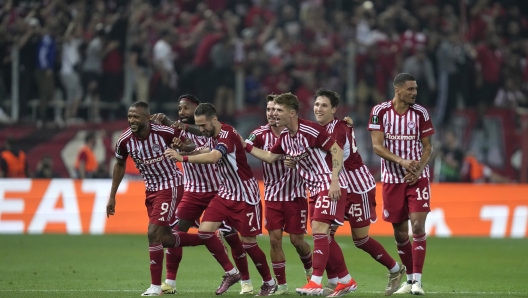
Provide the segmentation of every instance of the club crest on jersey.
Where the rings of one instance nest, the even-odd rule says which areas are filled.
[[[414,121],[409,121],[407,124],[407,125],[409,129],[413,129],[417,126],[416,125]]]
[[[152,147],[153,151],[157,152],[161,152],[161,148],[159,144],[153,144]]]
[[[378,124],[379,122],[379,117],[375,115],[373,115],[371,119],[371,122],[374,124]]]

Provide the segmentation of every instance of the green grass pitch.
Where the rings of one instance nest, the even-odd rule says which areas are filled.
[[[134,235],[74,236],[60,235],[0,235],[0,297],[138,297],[150,285],[147,237]],[[423,286],[427,296],[438,297],[528,297],[528,239],[437,238],[429,237],[427,245],[427,256],[424,268]],[[204,247],[185,248],[177,280],[178,297],[215,297],[214,291],[221,281],[222,269]],[[349,270],[358,283],[358,290],[345,297],[381,297],[386,283],[386,269],[373,260],[365,253],[355,248],[350,238],[342,237],[337,239],[343,249]],[[291,296],[297,296],[293,290],[305,283],[302,266],[289,240],[285,237],[284,246],[287,258],[287,278]],[[388,237],[375,237],[383,244],[393,257],[397,257],[394,241]],[[253,285],[257,289],[262,280],[249,260]],[[239,297],[240,285],[234,285],[223,297]],[[260,246],[269,255],[268,237],[258,237]]]

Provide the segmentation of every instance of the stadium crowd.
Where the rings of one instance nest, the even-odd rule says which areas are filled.
[[[528,109],[528,71],[527,6],[524,1],[457,0],[359,1],[321,0],[286,1],[270,0],[180,0],[174,1],[148,0],[44,0],[3,0],[0,10],[0,52],[3,58],[0,68],[0,101],[4,109],[0,116],[1,122],[12,122],[7,114],[12,93],[11,86],[12,49],[18,48],[18,67],[20,123],[31,122],[41,127],[72,125],[84,122],[95,123],[124,117],[121,110],[134,100],[149,102],[155,110],[175,115],[174,103],[180,94],[191,93],[216,106],[220,117],[240,128],[245,123],[234,123],[234,119],[244,119],[244,113],[265,104],[266,94],[295,93],[301,101],[301,117],[313,119],[311,110],[315,90],[321,86],[348,95],[341,112],[351,114],[357,127],[366,127],[370,107],[392,97],[391,79],[399,72],[408,72],[416,77],[419,85],[418,102],[429,109],[438,128],[437,145],[442,167],[438,172],[439,181],[499,180],[468,175],[453,177],[449,174],[472,164],[465,156],[471,153],[481,165],[503,173],[513,153],[500,148],[488,148],[488,141],[503,140],[502,134],[483,122],[484,116],[490,109],[510,110],[518,125]],[[456,111],[476,111],[477,122],[468,134],[461,134]],[[244,73],[244,108],[238,111],[235,105],[236,73]],[[447,131],[454,131],[461,154],[454,154],[456,162],[450,163]],[[378,162],[374,154],[366,154],[366,161],[371,167]],[[510,180],[518,180],[515,174],[509,173]],[[517,162],[513,167],[519,172],[520,167]],[[347,80],[354,73],[352,84]]]

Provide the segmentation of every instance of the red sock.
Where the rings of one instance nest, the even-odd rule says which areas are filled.
[[[180,262],[181,262],[183,250],[181,247],[176,247],[174,248],[167,248],[166,253],[166,279],[172,280],[176,280],[176,277]]]
[[[314,233],[313,236],[314,243],[313,254],[313,275],[318,276],[323,276],[324,271],[327,264],[328,259],[329,255],[329,241],[326,233]]]
[[[329,250],[329,254],[327,263],[331,263],[333,267],[333,269],[337,275],[338,278],[341,278],[349,274],[344,258],[342,251],[340,247],[335,240],[334,237],[330,237]]]
[[[335,264],[329,262],[328,261],[325,269],[327,274],[327,277],[329,280],[333,278],[337,278],[337,273]],[[334,230],[331,230],[330,235],[331,238],[334,238],[335,232]]]
[[[412,246],[413,252],[412,256],[413,264],[413,272],[411,273],[422,273],[422,271],[425,259],[426,251],[426,234],[420,235],[414,235],[413,233],[413,241]]]
[[[312,268],[312,252],[309,252],[307,255],[303,256],[299,256],[303,264],[304,268],[304,269],[308,269]]]
[[[397,245],[398,253],[402,262],[406,267],[406,273],[408,274],[412,274],[413,272],[413,255],[412,246],[410,242],[408,237],[404,242],[400,243],[396,243]]]
[[[231,248],[231,253],[234,261],[237,268],[240,272],[242,276],[242,280],[249,280],[250,276],[249,272],[246,252],[244,249],[243,244],[240,239],[237,233],[232,233],[223,236],[225,240]]]
[[[262,277],[265,282],[269,281],[272,279],[268,263],[266,257],[265,253],[262,251],[258,245],[255,241],[254,243],[243,243],[244,249],[250,257],[255,265],[259,273]]]
[[[361,249],[370,254],[372,258],[383,265],[390,270],[396,265],[396,261],[390,256],[381,244],[374,239],[367,236],[366,237],[353,239],[354,243],[356,247]]]
[[[227,272],[235,268],[234,267],[231,262],[227,254],[223,245],[217,237],[216,237],[214,232],[206,232],[198,231],[198,235],[202,240],[207,248],[214,257],[223,268]]]
[[[151,284],[156,285],[161,285],[161,279],[163,268],[163,257],[164,255],[163,246],[160,242],[156,244],[149,244],[150,264],[151,280]]]
[[[200,238],[199,234],[191,234],[184,232],[183,232],[172,233],[175,237],[175,247],[180,247],[195,246],[204,245],[204,241]]]
[[[272,262],[273,271],[279,285],[280,284],[286,284],[286,272],[285,268],[286,262],[284,261],[282,262]]]

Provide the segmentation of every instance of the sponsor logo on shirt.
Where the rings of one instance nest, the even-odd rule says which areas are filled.
[[[412,135],[399,135],[385,134],[385,138],[391,140],[415,140],[416,138],[416,136]]]

